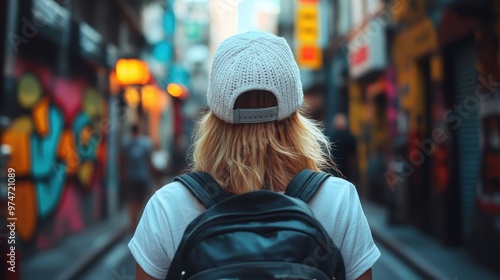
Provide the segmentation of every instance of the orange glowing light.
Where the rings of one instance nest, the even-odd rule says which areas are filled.
[[[124,92],[125,98],[126,100],[129,105],[136,105],[139,103],[140,95],[138,91],[135,87],[130,86],[125,89],[125,94]]]
[[[170,95],[174,97],[179,98],[183,95],[184,90],[183,89],[180,85],[174,83],[170,83],[167,87],[167,91]]]
[[[142,88],[142,98],[143,106],[147,109],[152,109],[157,107],[157,101],[159,93],[157,92],[159,91],[156,86],[152,85],[147,85]]]
[[[150,79],[150,74],[149,69],[147,63],[141,60],[137,59],[119,59],[116,64],[116,77],[119,83],[123,85],[143,85],[147,83]]]

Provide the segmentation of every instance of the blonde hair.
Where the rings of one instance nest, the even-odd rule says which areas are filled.
[[[191,171],[203,171],[209,173],[226,191],[236,194],[263,189],[275,191],[284,191],[289,182],[300,170],[307,169],[318,171],[336,169],[329,156],[330,152],[330,143],[328,139],[323,133],[320,124],[308,118],[299,110],[284,120],[255,124],[229,124],[216,117],[212,112],[208,112],[196,126],[194,143],[191,153]],[[253,108],[275,106],[276,100],[272,93],[263,91],[244,93],[235,103],[235,108]]]

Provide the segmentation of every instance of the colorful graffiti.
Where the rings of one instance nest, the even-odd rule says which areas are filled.
[[[11,125],[2,136],[2,142],[10,146],[12,153],[7,166],[16,170],[17,183],[15,204],[19,218],[17,228],[20,239],[26,242],[33,242],[38,249],[50,247],[67,234],[81,230],[88,224],[100,219],[103,214],[103,183],[106,147],[105,133],[95,131],[101,128],[99,122],[105,118],[106,104],[103,98],[85,78],[76,78],[56,77],[49,69],[39,65],[19,60],[15,69],[15,75],[18,82],[16,99],[12,105],[16,108]]]

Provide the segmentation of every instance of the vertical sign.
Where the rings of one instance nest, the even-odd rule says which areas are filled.
[[[316,70],[322,67],[322,52],[319,41],[320,37],[320,24],[319,0],[298,0],[296,12],[295,29],[296,47],[297,61],[300,68]]]

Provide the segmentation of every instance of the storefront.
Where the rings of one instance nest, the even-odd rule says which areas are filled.
[[[500,86],[499,39],[500,23],[497,19],[500,15],[500,3],[496,1],[462,1],[451,5],[444,11],[440,26],[439,40],[445,56],[446,89],[452,102],[446,117],[456,139],[456,144],[453,151],[457,158],[456,170],[460,201],[460,232],[462,241],[469,247],[476,258],[498,270],[497,262],[500,250],[500,230],[498,226],[500,219],[500,176],[498,170],[500,162]]]
[[[438,237],[446,243],[452,244],[457,242],[457,235],[459,214],[457,209],[458,201],[458,188],[454,182],[455,167],[453,150],[455,139],[443,115],[450,106],[450,100],[446,94],[444,87],[444,70],[442,53],[439,48],[437,31],[433,23],[429,18],[423,16],[402,31],[397,33],[393,42],[393,51],[392,55],[397,74],[398,96],[400,106],[398,110],[398,134],[406,138],[406,147],[402,156],[405,167],[400,181],[404,181],[408,191],[405,198],[410,209],[403,209],[409,214],[406,219],[424,231]]]
[[[349,110],[350,129],[357,139],[357,151],[361,192],[375,202],[383,203],[384,198],[387,187],[384,176],[386,165],[386,154],[390,144],[388,113],[388,93],[391,89],[386,76],[387,63],[386,32],[383,20],[379,18],[375,18],[357,31],[349,43],[348,48],[349,80]]]

